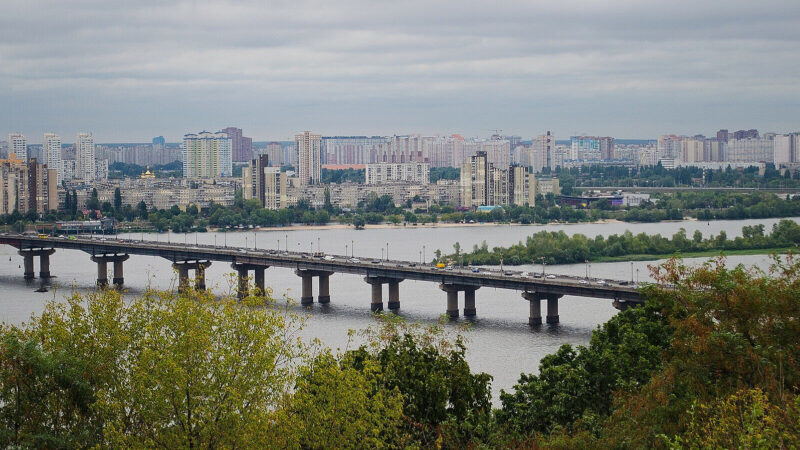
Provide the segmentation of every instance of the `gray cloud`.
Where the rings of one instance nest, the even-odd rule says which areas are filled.
[[[0,124],[30,134],[33,141],[50,129],[69,137],[79,130],[93,130],[100,140],[143,141],[158,133],[176,139],[187,131],[237,125],[259,140],[283,138],[300,129],[312,129],[328,134],[409,132],[482,134],[495,127],[528,137],[550,128],[560,137],[578,131],[627,137],[650,137],[664,132],[711,133],[720,127],[755,127],[779,131],[800,129],[800,27],[800,1],[593,1],[587,0],[478,2],[453,0],[397,1],[131,1],[77,0],[63,1],[5,0],[0,21]]]

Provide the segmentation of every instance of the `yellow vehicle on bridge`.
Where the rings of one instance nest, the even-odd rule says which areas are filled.
[[[438,269],[442,269],[446,267],[445,263],[440,262],[436,264],[436,268]]]
[[[44,239],[45,239],[49,236],[46,234],[39,234],[38,237]]]

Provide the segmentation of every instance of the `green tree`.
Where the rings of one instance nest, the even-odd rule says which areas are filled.
[[[119,187],[116,187],[114,191],[114,201],[113,206],[116,211],[119,211],[122,207],[122,199],[121,192]]]

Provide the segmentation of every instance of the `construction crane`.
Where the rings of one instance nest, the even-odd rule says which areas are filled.
[[[495,133],[492,135],[492,139],[500,139],[501,135],[499,134],[504,130],[500,129],[488,129],[488,131],[492,131]]]

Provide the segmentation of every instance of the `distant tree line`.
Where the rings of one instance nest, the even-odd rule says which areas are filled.
[[[644,233],[634,234],[629,231],[604,237],[599,235],[594,238],[589,238],[582,234],[567,235],[564,231],[542,231],[529,236],[526,241],[507,247],[495,247],[490,251],[485,241],[481,246],[475,245],[471,252],[460,253],[460,245],[453,254],[442,256],[439,260],[457,263],[466,263],[478,265],[497,265],[501,263],[512,265],[537,263],[558,264],[581,263],[585,261],[602,261],[611,258],[648,256],[655,259],[681,253],[735,250],[767,250],[796,248],[800,243],[800,226],[792,220],[782,220],[773,226],[770,233],[765,233],[765,225],[742,226],[742,235],[731,239],[723,230],[715,236],[704,237],[700,231],[695,231],[691,237],[682,229],[669,238],[657,234],[651,235]]]

